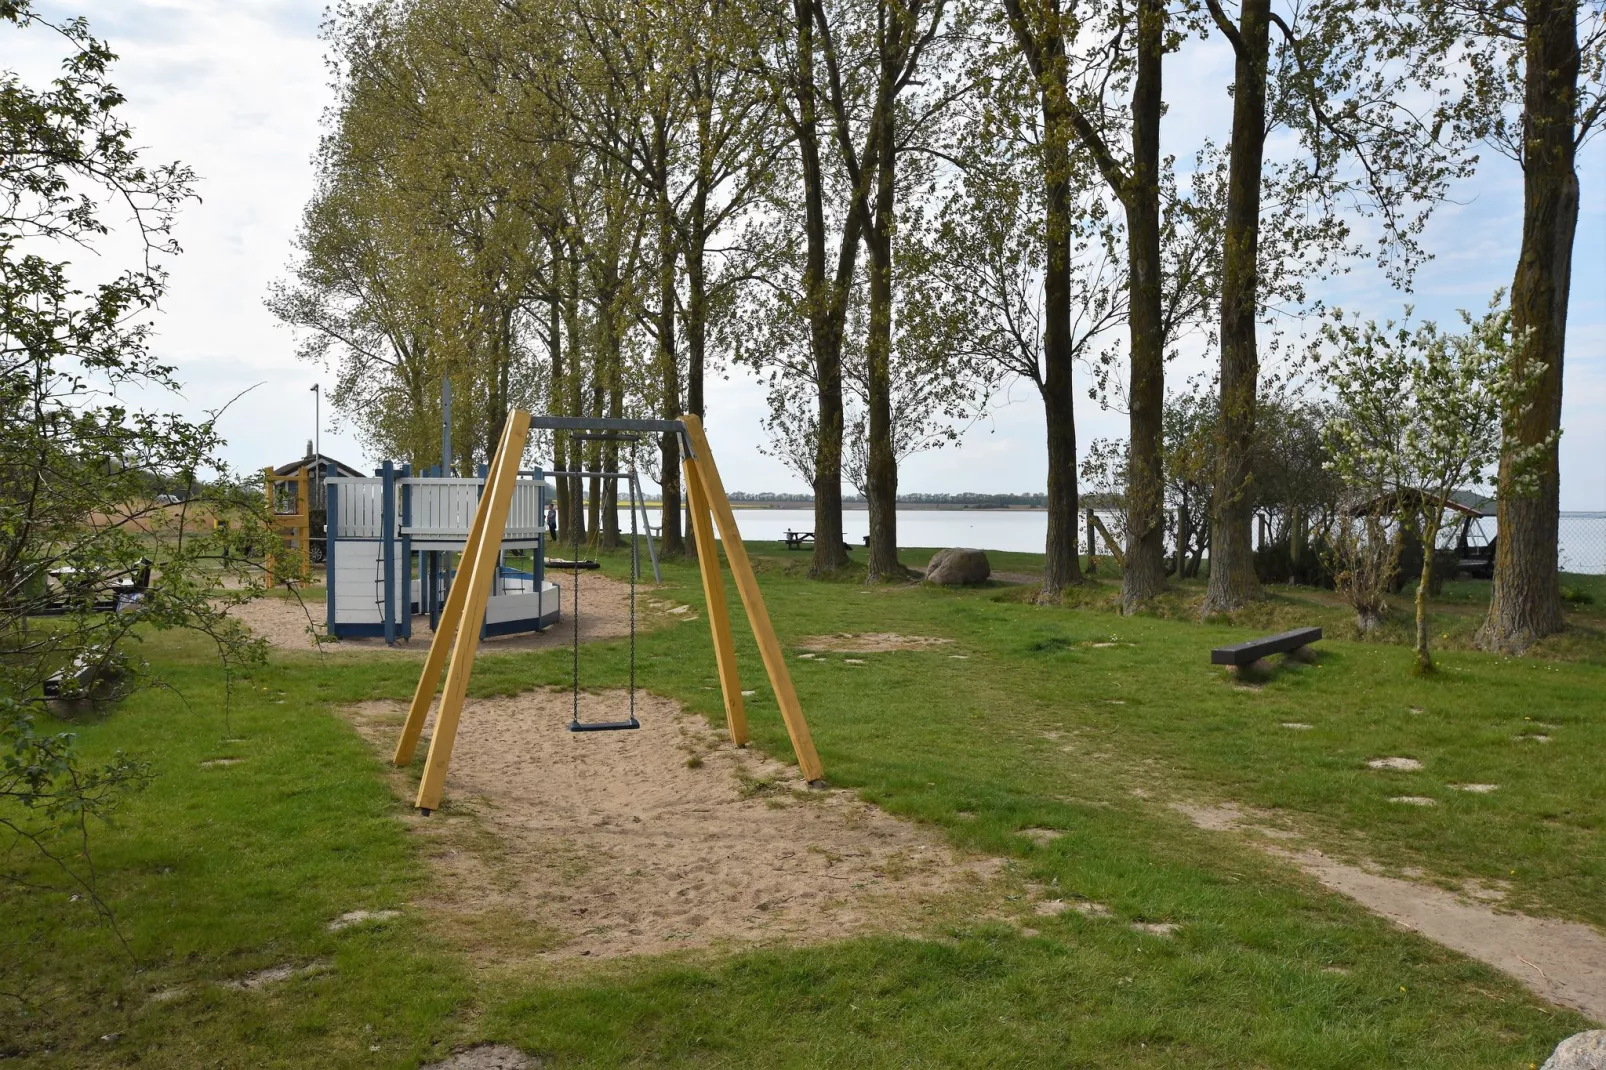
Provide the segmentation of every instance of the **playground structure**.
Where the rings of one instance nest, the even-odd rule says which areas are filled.
[[[291,554],[300,558],[300,566],[294,575],[280,575],[274,571],[272,555],[268,561],[268,581],[270,585],[287,580],[310,577],[312,564],[324,561],[326,548],[325,484],[329,478],[361,476],[358,471],[329,457],[314,453],[309,448],[309,455],[286,465],[264,468],[264,486],[274,534]]]
[[[469,679],[483,629],[466,625],[484,619],[519,481],[517,466],[531,428],[604,436],[649,432],[679,434],[695,542],[727,722],[733,744],[745,746],[749,736],[718,554],[723,547],[803,776],[810,784],[823,781],[823,769],[700,421],[690,414],[678,420],[629,420],[594,418],[534,417],[521,410],[511,410],[463,545],[460,570],[466,570],[467,581],[451,584],[393,760],[398,767],[412,762],[443,668],[447,672],[415,806],[426,816],[439,806]],[[633,715],[630,722],[593,725],[593,729],[636,727]],[[578,631],[575,638],[575,688],[578,695]],[[714,525],[723,542],[715,544]]]
[[[327,539],[325,555],[328,635],[337,638],[383,637],[387,643],[412,637],[413,616],[428,614],[432,628],[439,628],[442,610],[450,603],[487,479],[443,476],[434,468],[415,476],[409,466],[386,462],[370,477],[339,477],[327,479]],[[543,630],[560,619],[561,590],[544,576],[545,531],[542,517],[551,490],[540,470],[512,473],[494,568],[484,571],[486,602],[480,614],[482,635],[493,636]],[[510,551],[528,556],[528,568],[515,568],[504,559]]]

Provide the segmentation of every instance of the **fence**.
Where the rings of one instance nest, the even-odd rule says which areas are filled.
[[[1559,565],[1563,572],[1596,575],[1606,574],[1606,512],[1562,512],[1559,521]]]

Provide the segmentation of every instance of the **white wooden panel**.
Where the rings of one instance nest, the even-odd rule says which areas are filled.
[[[418,477],[401,481],[408,489],[410,523],[401,529],[402,533],[415,538],[467,537],[484,481],[477,479],[445,479]],[[544,525],[541,509],[541,484],[531,478],[516,481],[504,533],[504,539],[532,539],[538,536]]]
[[[336,515],[333,520],[335,538],[379,538],[382,532],[383,498],[383,479],[377,478],[340,477],[327,479],[326,483],[336,488]]]

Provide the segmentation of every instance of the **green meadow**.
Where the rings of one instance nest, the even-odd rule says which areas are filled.
[[[0,890],[8,993],[0,994],[0,1057],[31,1067],[414,1067],[481,1040],[512,1044],[552,1065],[1429,1068],[1530,1067],[1588,1020],[1538,999],[1513,978],[1386,922],[1237,836],[1194,827],[1171,803],[1252,807],[1327,855],[1452,889],[1476,882],[1505,890],[1501,908],[1606,927],[1606,763],[1606,593],[1599,578],[1567,578],[1595,599],[1574,607],[1572,628],[1525,659],[1499,659],[1470,649],[1487,584],[1451,583],[1433,608],[1438,674],[1413,676],[1403,615],[1396,634],[1360,641],[1329,594],[1283,588],[1236,621],[1200,625],[1192,609],[1202,590],[1184,583],[1151,614],[1124,618],[1113,610],[1114,567],[1066,606],[1036,606],[1029,586],[999,582],[966,591],[806,580],[803,555],[754,543],[761,583],[831,784],[938,831],[963,851],[1009,859],[1016,879],[1110,907],[1108,918],[1069,911],[1013,924],[1010,905],[947,912],[920,934],[552,967],[533,955],[487,967],[423,906],[432,871],[406,827],[411,811],[381,759],[338,712],[354,702],[410,696],[420,659],[348,652],[282,653],[229,688],[204,644],[180,635],[147,634],[143,651],[170,684],[64,723],[92,758],[124,751],[150,759],[158,777],[90,837],[95,868],[115,926],[64,891]],[[640,684],[721,725],[717,679],[695,566],[666,563],[664,596],[699,608],[694,620],[660,622],[638,638]],[[1322,624],[1328,633],[1308,660],[1283,660],[1242,681],[1209,664],[1209,648],[1296,624]],[[482,653],[470,694],[508,694],[569,681],[569,652]],[[736,636],[755,747],[789,761],[786,732],[738,608]],[[953,640],[926,650],[800,659],[798,639],[835,632],[888,632]],[[624,641],[585,647],[587,682],[622,687],[628,670]],[[393,919],[331,933],[329,920],[354,909],[399,911]],[[1415,758],[1419,771],[1377,771],[1366,763],[1384,755]],[[1029,572],[1034,556],[998,554],[994,569]],[[238,980],[279,966],[278,980],[245,987]],[[1134,930],[1134,921],[1176,925],[1165,937]],[[1486,795],[1456,789],[1466,782],[1499,785]],[[1061,831],[1040,844],[1022,829]]]

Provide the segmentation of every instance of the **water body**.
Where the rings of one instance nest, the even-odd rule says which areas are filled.
[[[900,546],[933,547],[965,546],[1000,551],[1042,553],[1046,539],[1047,513],[1040,510],[944,510],[900,508],[898,512],[898,539]],[[1562,513],[1560,558],[1563,570],[1580,573],[1606,574],[1606,513]],[[734,510],[744,540],[782,541],[787,531],[812,531],[814,520],[812,510],[755,508]],[[851,545],[861,546],[868,531],[868,511],[844,510],[844,537]],[[628,510],[620,516],[621,530],[629,531]],[[657,508],[648,511],[655,528],[661,523]],[[1492,519],[1483,522],[1490,535],[1496,530]],[[1086,546],[1085,530],[1080,534],[1080,545]]]

